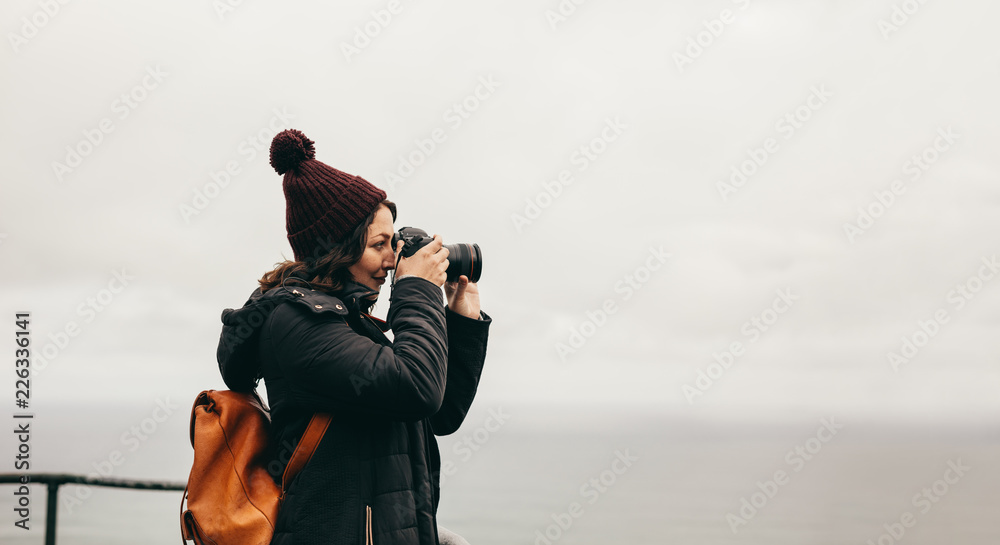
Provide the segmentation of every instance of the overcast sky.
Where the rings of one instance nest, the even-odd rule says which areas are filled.
[[[1000,188],[998,181],[1000,54],[996,2],[718,0],[464,3],[435,0],[329,3],[296,1],[48,2],[4,2],[0,126],[3,196],[0,200],[1,334],[14,337],[14,312],[30,311],[36,360],[32,396],[38,402],[132,402],[166,396],[189,401],[201,389],[224,388],[214,360],[222,309],[241,306],[264,272],[292,254],[286,238],[281,179],[267,163],[267,145],[278,130],[297,127],[315,141],[317,159],[383,187],[400,208],[396,227],[415,225],[452,242],[477,242],[483,250],[482,306],[494,319],[480,394],[484,402],[636,407],[661,413],[729,415],[807,412],[924,419],[985,417],[999,410]],[[386,285],[375,314],[386,315],[389,289]]]

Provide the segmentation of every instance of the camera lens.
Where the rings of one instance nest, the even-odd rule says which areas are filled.
[[[449,266],[447,270],[447,281],[454,282],[458,280],[459,276],[464,275],[468,277],[470,282],[477,282],[480,278],[482,270],[482,255],[480,247],[475,243],[459,243],[443,245],[449,250],[448,261],[449,259]]]

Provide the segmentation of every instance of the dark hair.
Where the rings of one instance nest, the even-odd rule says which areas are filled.
[[[367,231],[383,205],[390,210],[394,223],[397,213],[395,204],[388,200],[382,200],[376,208],[356,227],[339,242],[328,239],[317,241],[318,245],[314,254],[302,261],[286,261],[278,263],[274,269],[265,273],[259,282],[262,293],[279,286],[293,273],[300,273],[295,276],[307,278],[311,287],[330,293],[335,293],[343,289],[352,278],[348,268],[360,260],[367,245]],[[368,312],[374,304],[373,300],[367,308]]]

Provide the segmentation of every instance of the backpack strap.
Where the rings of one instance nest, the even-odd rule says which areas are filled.
[[[280,503],[284,499],[287,489],[293,479],[308,463],[325,433],[331,421],[331,415],[327,413],[315,413],[311,419],[303,435],[290,458],[282,477]]]

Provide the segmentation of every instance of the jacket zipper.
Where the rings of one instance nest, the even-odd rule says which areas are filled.
[[[366,516],[365,541],[365,545],[373,545],[372,518],[372,511],[370,506],[366,505]]]

